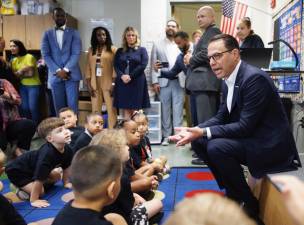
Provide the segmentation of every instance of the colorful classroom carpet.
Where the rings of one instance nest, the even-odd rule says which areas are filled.
[[[209,169],[203,168],[172,168],[170,174],[165,176],[158,189],[155,193],[156,198],[162,199],[164,207],[163,206],[164,216],[160,222],[163,223],[174,208],[174,205],[186,197],[192,197],[198,193],[211,192],[223,194],[220,190]],[[60,183],[56,184],[54,188],[49,191],[43,198],[49,201],[50,205],[49,207],[41,209],[34,208],[30,206],[29,202],[20,201],[11,190],[10,184],[6,177],[2,177],[2,182],[4,183],[4,187],[2,194],[13,200],[15,206],[18,211],[25,219],[27,223],[36,222],[42,225],[51,224],[52,218],[54,218],[58,212],[71,197],[71,190],[64,189]]]

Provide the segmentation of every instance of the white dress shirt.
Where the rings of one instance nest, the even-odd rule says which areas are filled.
[[[64,31],[66,27],[66,25],[64,25],[61,27],[63,30],[57,29],[56,30],[56,36],[57,42],[59,46],[60,50],[61,48],[62,50],[63,38]]]
[[[235,85],[235,82],[237,75],[241,62],[241,59],[233,71],[225,81],[226,84],[228,88],[228,90],[226,102],[227,108],[230,113],[231,111],[231,107],[233,96],[234,89]]]
[[[174,41],[171,41],[167,38],[165,38],[166,57],[167,57],[169,64],[169,69],[168,67],[169,71],[174,65],[177,57],[180,53],[180,51],[178,47]]]
[[[231,110],[231,108],[235,83],[237,75],[241,62],[241,60],[240,60],[231,74],[229,75],[227,79],[224,79],[225,82],[228,88],[228,90],[226,102],[227,108],[230,114]],[[212,137],[212,135],[209,127],[207,127],[206,130],[206,134],[208,139],[211,139]]]

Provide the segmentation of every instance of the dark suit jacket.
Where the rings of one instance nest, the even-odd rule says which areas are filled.
[[[226,84],[223,84],[223,100],[217,115],[209,120],[199,125],[199,127],[209,127],[212,135],[212,139],[217,138],[223,138],[236,139],[242,143],[246,151],[246,156],[247,164],[252,175],[257,178],[261,177],[267,173],[271,173],[295,169],[294,160],[298,160],[299,167],[301,165],[295,144],[282,103],[275,87],[271,79],[267,73],[257,68],[242,62],[239,69],[235,84],[230,114],[227,108],[226,101],[228,89]]]
[[[221,31],[214,25],[210,25],[205,31],[201,37],[195,48],[192,56],[190,60],[190,69],[187,74],[186,82],[186,86],[187,90],[192,91],[220,91],[221,81],[217,79],[211,69],[210,70],[209,60],[207,56],[207,50],[208,44],[211,38],[218,34],[221,34]]]
[[[184,58],[184,54],[182,53],[180,53],[177,58],[174,65],[171,70],[166,71],[162,70],[161,72],[161,76],[158,77],[161,78],[165,78],[173,80],[178,78],[178,74],[181,72],[187,73],[187,68],[184,63],[183,58]]]

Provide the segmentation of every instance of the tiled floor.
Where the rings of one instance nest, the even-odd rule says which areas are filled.
[[[191,163],[193,151],[190,150],[190,145],[188,145],[181,147],[176,147],[175,144],[170,144],[169,146],[153,145],[152,146],[152,154],[154,158],[159,157],[157,156],[163,155],[167,157],[169,165],[172,167],[188,167],[195,166],[191,164]]]

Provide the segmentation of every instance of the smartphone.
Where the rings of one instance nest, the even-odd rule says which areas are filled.
[[[161,62],[161,66],[164,68],[168,68],[169,67],[169,63],[167,62]]]
[[[282,192],[283,186],[282,184],[274,182],[269,175],[266,175],[266,177],[275,188],[280,192]]]

